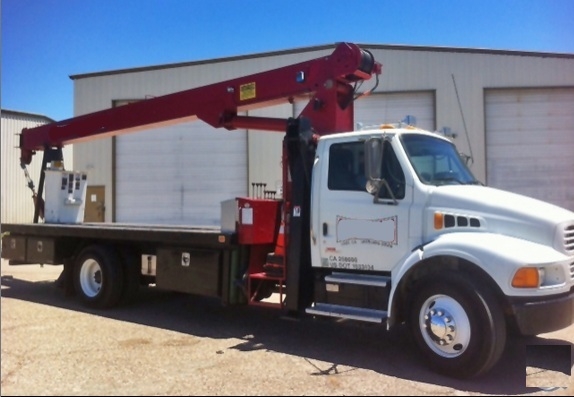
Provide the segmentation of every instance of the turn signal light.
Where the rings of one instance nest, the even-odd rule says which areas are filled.
[[[512,286],[516,288],[538,288],[540,285],[540,273],[538,268],[534,267],[525,267],[519,269],[514,275],[512,282]]]
[[[435,212],[434,215],[434,228],[437,230],[439,230],[443,228],[444,224],[444,214],[439,212]]]

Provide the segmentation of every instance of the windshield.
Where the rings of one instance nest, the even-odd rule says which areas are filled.
[[[426,135],[406,134],[400,137],[409,159],[419,178],[423,183],[431,185],[460,184],[475,184],[479,183],[462,160],[454,144],[439,138]]]

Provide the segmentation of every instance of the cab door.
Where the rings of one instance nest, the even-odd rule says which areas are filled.
[[[314,228],[314,241],[318,249],[319,257],[314,257],[314,266],[353,271],[390,271],[405,254],[408,247],[408,236],[409,212],[412,200],[412,189],[407,188],[407,179],[390,142],[385,142],[382,174],[389,184],[381,189],[378,202],[374,203],[373,196],[366,191],[362,157],[363,141],[332,143],[326,156],[319,161],[327,161],[329,165],[322,164],[322,177],[318,197],[314,197],[313,210],[317,211]],[[351,177],[345,174],[350,170],[354,172],[355,184],[350,183]],[[349,153],[352,154],[351,166],[347,165]]]

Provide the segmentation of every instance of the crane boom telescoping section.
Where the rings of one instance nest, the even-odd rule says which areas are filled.
[[[339,43],[331,55],[268,71],[136,102],[123,106],[100,111],[33,128],[23,130],[20,137],[21,163],[29,165],[36,151],[60,148],[64,145],[104,137],[113,136],[145,129],[200,119],[213,127],[230,129],[245,128],[285,132],[287,125],[285,119],[239,116],[238,112],[300,100],[310,100],[301,114],[310,120],[314,131],[320,135],[353,129],[353,104],[356,83],[381,73],[381,64],[375,61],[371,53],[351,43]]]

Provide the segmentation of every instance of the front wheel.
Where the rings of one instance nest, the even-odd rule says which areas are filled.
[[[102,246],[91,246],[84,249],[77,258],[74,267],[74,285],[76,292],[86,306],[98,308],[107,308],[116,305],[121,298],[124,284],[123,279],[123,269],[121,261],[115,251],[109,248]]]
[[[503,352],[506,340],[506,323],[500,308],[493,296],[465,277],[457,274],[448,273],[435,278],[425,279],[415,287],[416,295],[410,307],[409,320],[410,329],[417,345],[433,369],[442,374],[459,378],[471,378],[484,374],[494,366]]]

